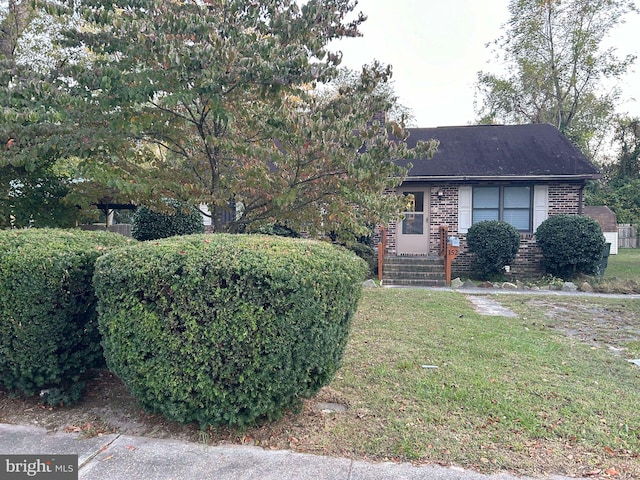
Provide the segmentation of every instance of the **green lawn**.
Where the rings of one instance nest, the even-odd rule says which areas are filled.
[[[605,271],[605,278],[616,278],[624,280],[633,280],[640,281],[640,248],[634,249],[618,249],[618,255],[609,255],[607,268]]]
[[[288,416],[281,422],[248,435],[264,438],[293,438],[289,445],[303,451],[351,456],[358,458],[391,459],[459,465],[481,471],[507,470],[532,476],[546,472],[583,476],[598,471],[618,472],[616,478],[640,478],[640,368],[606,348],[586,343],[545,322],[546,311],[554,311],[554,304],[529,306],[526,296],[504,298],[520,316],[511,318],[478,315],[461,293],[406,289],[366,289],[354,326],[342,368],[330,386],[318,397],[324,401],[336,401],[348,405],[346,413]],[[588,323],[595,310],[605,308],[617,319],[623,314],[636,319],[640,313],[640,300],[607,299],[605,307],[580,297],[581,309],[563,306]]]

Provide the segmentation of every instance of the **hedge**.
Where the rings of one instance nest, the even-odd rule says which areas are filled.
[[[363,261],[348,251],[324,243],[273,236],[216,234],[178,237],[137,245],[111,252],[98,260],[94,280],[99,303],[100,324],[108,367],[118,376],[146,409],[182,423],[197,422],[202,426],[223,424],[241,426],[252,424],[261,419],[275,419],[329,382],[340,365],[350,327],[361,293],[361,283],[367,268]]]
[[[116,233],[50,229],[0,230],[0,383],[8,390],[33,395],[42,391],[48,392],[44,399],[51,404],[72,402],[80,398],[83,385],[80,378],[87,369],[104,364],[97,325],[96,301],[91,282],[95,260],[110,248],[129,245],[132,241]]]

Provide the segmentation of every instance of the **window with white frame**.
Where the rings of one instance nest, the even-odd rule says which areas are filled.
[[[533,190],[531,186],[483,186],[481,187],[473,187],[472,198],[472,224],[486,220],[499,220],[509,223],[520,231],[531,231],[532,225],[532,204]]]

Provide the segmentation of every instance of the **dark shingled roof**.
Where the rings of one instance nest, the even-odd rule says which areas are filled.
[[[506,178],[511,179],[573,179],[586,180],[600,177],[598,169],[586,158],[584,154],[553,126],[549,124],[530,124],[528,125],[487,125],[408,129],[410,135],[407,141],[409,147],[414,147],[419,140],[437,139],[440,143],[437,151],[432,159],[410,161],[413,166],[406,181],[429,180],[465,180],[469,179],[486,180]],[[403,160],[396,160],[400,164],[405,165],[410,162]]]

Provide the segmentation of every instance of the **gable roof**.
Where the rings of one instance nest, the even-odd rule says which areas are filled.
[[[440,143],[437,151],[432,159],[416,160],[395,160],[401,165],[413,164],[406,181],[433,180],[540,180],[563,179],[582,180],[599,178],[599,171],[571,141],[550,124],[529,124],[527,125],[485,125],[429,128],[409,128],[408,147],[414,147],[419,140],[437,139]]]

